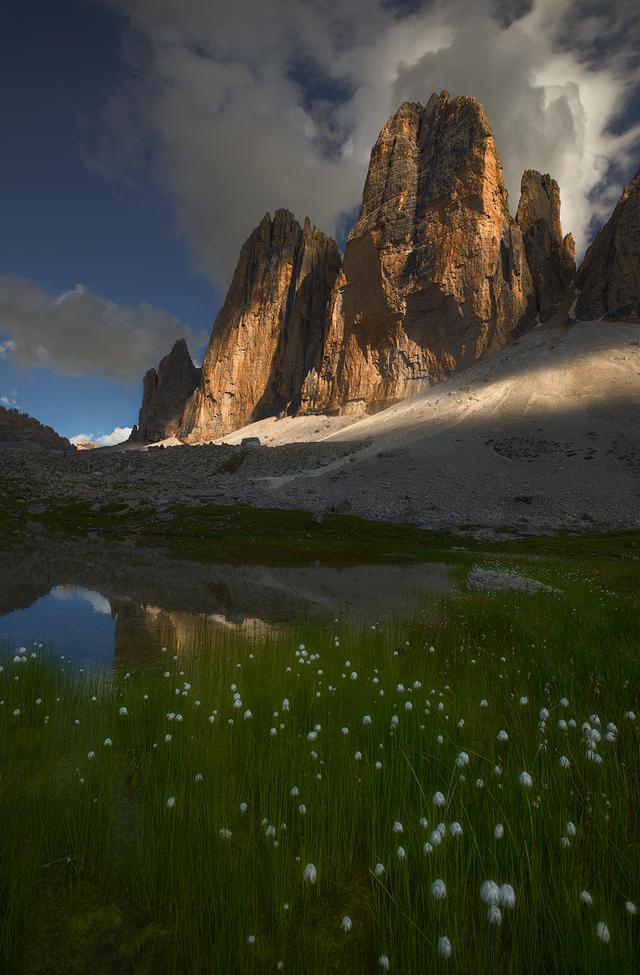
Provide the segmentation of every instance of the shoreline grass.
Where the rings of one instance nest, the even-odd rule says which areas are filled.
[[[458,594],[439,599],[412,618],[361,629],[309,625],[254,641],[229,633],[206,639],[190,654],[159,654],[155,665],[140,671],[86,674],[38,653],[5,658],[0,676],[1,970],[22,975],[50,972],[143,973],[264,972],[373,972],[388,958],[389,971],[630,973],[638,971],[640,920],[625,904],[640,905],[640,653],[635,606],[627,596],[578,588],[565,597]],[[488,880],[514,887],[515,906],[506,891],[495,905],[502,923],[491,923],[479,889]],[[447,896],[435,897],[432,885],[442,879]],[[305,881],[306,864],[315,866],[316,882]],[[597,923],[606,923],[610,941],[600,938]]]

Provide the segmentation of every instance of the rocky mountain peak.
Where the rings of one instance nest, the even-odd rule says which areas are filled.
[[[625,321],[640,321],[640,169],[625,189],[608,222],[598,233],[588,250],[577,276],[577,285],[579,292],[576,310],[578,317],[591,320],[603,318]]]
[[[361,409],[383,404],[418,391],[503,345],[520,328],[530,321],[536,306],[520,230],[509,214],[507,193],[490,125],[482,105],[475,98],[453,97],[446,92],[432,95],[426,106],[405,102],[383,128],[372,150],[360,216],[348,238],[343,269],[330,303],[330,317],[322,357],[303,394],[303,406],[312,409]]]
[[[575,247],[572,235],[563,236],[560,218],[560,191],[557,182],[548,174],[542,174],[534,170],[525,170],[521,183],[521,194],[515,220],[522,231],[526,254],[533,281],[540,319],[545,322],[552,316],[558,303],[568,295],[575,276]]]
[[[200,370],[194,366],[185,339],[180,337],[174,344],[170,353],[162,359],[157,371],[153,368],[146,373],[143,382],[143,398],[138,425],[133,429],[130,440],[142,442],[153,442],[175,436],[179,429],[184,407],[200,380]]]
[[[268,213],[242,246],[238,263],[223,306],[216,320],[203,364],[201,381],[186,405],[179,435],[188,440],[214,439],[255,419],[275,413],[298,409],[303,378],[317,357],[324,333],[327,302],[341,263],[337,244],[306,220],[302,229],[290,210],[277,209],[272,219]]]

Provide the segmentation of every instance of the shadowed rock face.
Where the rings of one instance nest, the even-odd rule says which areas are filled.
[[[431,97],[426,107],[406,102],[385,125],[372,151],[359,220],[349,235],[343,267],[331,297],[326,337],[318,365],[307,378],[302,397],[302,408],[353,410],[381,406],[419,391],[502,347],[519,329],[533,322],[535,298],[520,229],[509,214],[507,193],[489,122],[479,101],[466,97],[452,98],[446,92]]]
[[[624,191],[609,221],[599,232],[587,251],[577,277],[577,286],[579,290],[576,312],[579,318],[595,320],[605,317],[609,319],[624,321],[640,321],[640,170]]]
[[[14,408],[10,409],[0,406],[0,444],[33,445],[47,449],[73,451],[74,448],[68,439],[60,436],[52,427],[43,424],[33,417]]]
[[[534,286],[540,319],[545,322],[552,316],[558,303],[567,297],[575,276],[575,246],[572,235],[563,236],[560,218],[560,193],[558,185],[548,174],[543,175],[535,170],[525,170],[521,184],[521,194],[516,217],[516,221],[522,232],[527,259]]]
[[[193,365],[185,339],[179,339],[174,345],[170,353],[162,359],[157,371],[152,368],[145,374],[143,382],[143,398],[138,425],[132,432],[130,440],[150,443],[176,435],[179,429],[184,407],[200,380],[201,371]]]
[[[300,404],[300,393],[304,377],[318,358],[324,337],[327,302],[340,267],[340,256],[336,243],[306,221],[302,229],[289,210],[276,210],[273,221],[268,213],[243,246],[226,300],[216,320],[202,368],[202,381],[186,405],[179,436],[190,441],[215,438],[257,419],[284,411],[295,412]]]

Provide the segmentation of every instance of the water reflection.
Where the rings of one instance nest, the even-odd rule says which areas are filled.
[[[101,539],[47,542],[39,538],[7,552],[0,570],[0,641],[19,646],[41,640],[72,659],[104,666],[157,653],[164,645],[171,651],[184,651],[195,644],[203,628],[242,630],[253,635],[286,626],[303,619],[380,620],[419,604],[426,595],[447,589],[451,584],[446,564],[326,566],[317,563],[303,566],[209,565],[171,558],[166,552],[108,543]]]

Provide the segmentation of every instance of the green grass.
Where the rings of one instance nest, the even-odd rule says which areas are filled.
[[[10,655],[0,676],[0,903],[4,914],[0,937],[0,971],[22,975],[53,972],[226,973],[283,971],[371,973],[384,953],[394,972],[636,973],[640,954],[640,917],[627,913],[626,900],[640,905],[640,722],[624,715],[640,709],[640,634],[632,599],[575,583],[566,597],[491,597],[467,593],[438,601],[412,619],[357,631],[312,627],[251,642],[231,633],[208,637],[177,660],[159,653],[157,665],[142,672],[84,675],[40,655],[16,664]],[[489,925],[479,886],[487,879],[514,886],[517,905],[504,908],[501,926]],[[581,727],[586,720],[601,733],[601,765],[587,759]],[[442,821],[448,834],[429,854],[422,848]],[[451,940],[452,956],[445,961],[435,947],[443,934]],[[438,901],[430,891],[433,880],[444,879],[448,896]],[[317,867],[317,884],[304,883],[306,863]],[[610,943],[596,937],[598,921],[608,924]],[[566,848],[560,843],[570,821],[577,827]],[[534,779],[530,790],[518,781],[525,769]],[[443,809],[431,803],[436,790],[447,798]],[[594,898],[589,908],[578,900],[583,888]],[[618,728],[613,741],[604,740],[609,721]],[[467,767],[455,766],[461,750],[470,755]],[[236,684],[243,706],[234,709],[232,685]],[[464,835],[451,836],[450,823],[460,822]],[[349,934],[340,929],[345,914],[353,921]],[[504,838],[494,838],[496,823],[504,824]],[[320,724],[316,741],[306,738]],[[540,709],[550,714],[540,727]]]

